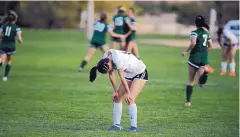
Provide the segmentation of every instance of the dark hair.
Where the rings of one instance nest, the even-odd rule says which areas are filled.
[[[134,8],[129,8],[129,10],[131,10],[134,14],[135,12]]]
[[[100,14],[100,21],[104,22],[104,20],[105,22],[107,18],[107,14],[103,12],[103,13]]]
[[[123,9],[122,10],[123,6],[119,6],[117,7],[118,11],[117,13],[120,14],[124,14],[124,10]]]
[[[221,41],[221,36],[223,33],[223,27],[219,27],[217,33],[218,39],[219,45]]]
[[[196,27],[200,28],[203,27],[205,27],[208,31],[210,29],[209,25],[206,23],[205,19],[202,15],[198,15],[197,17],[196,15],[195,22]]]
[[[109,68],[108,64],[109,60],[109,58],[104,58],[106,59],[101,59],[97,64],[97,66],[95,66],[90,70],[90,74],[89,78],[92,83],[96,78],[97,74],[97,69],[100,73],[105,74],[108,72]]]
[[[16,21],[18,17],[17,13],[12,10],[11,9],[8,13],[8,15],[4,21],[5,26],[6,25],[10,23],[13,23],[13,21]]]

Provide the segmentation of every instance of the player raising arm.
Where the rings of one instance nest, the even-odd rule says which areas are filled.
[[[112,28],[107,23],[107,17],[106,13],[101,13],[100,18],[100,20],[95,22],[94,27],[94,33],[89,45],[88,49],[87,54],[84,59],[81,63],[78,69],[78,71],[82,71],[83,69],[90,60],[94,54],[96,50],[96,48],[100,48],[100,49],[103,53],[107,52],[109,48],[108,47],[106,43],[106,34],[107,32],[112,36],[120,38],[124,38],[128,36],[126,36],[114,33]]]
[[[6,57],[7,59],[7,64],[5,68],[5,72],[3,77],[3,81],[7,81],[8,76],[11,68],[11,66],[13,55],[16,51],[16,47],[15,38],[17,36],[19,44],[22,44],[22,32],[20,28],[16,25],[16,22],[18,17],[17,13],[11,10],[10,10],[8,15],[5,21],[5,22],[0,29],[0,35],[3,35],[2,41],[0,47],[0,67],[5,63]]]
[[[198,83],[201,88],[205,83],[206,83],[208,75],[208,67],[205,66],[208,64],[208,51],[212,49],[212,41],[209,35],[209,33],[205,28],[209,26],[205,23],[205,19],[200,15],[198,15],[195,20],[195,24],[197,28],[197,29],[191,32],[190,35],[190,43],[189,47],[185,49],[182,53],[182,56],[185,56],[190,50],[190,54],[188,62],[188,83],[186,87],[186,106],[190,106],[191,105],[190,100],[193,89],[195,75],[197,74],[198,78]]]
[[[131,126],[129,130],[134,132],[138,131],[137,124],[137,106],[135,102],[136,98],[143,88],[148,79],[148,74],[146,69],[146,65],[140,60],[139,60],[133,55],[132,54],[125,51],[122,51],[111,49],[110,48],[109,52],[105,53],[103,59],[100,60],[97,64],[97,65],[92,68],[90,72],[90,81],[92,82],[94,81],[96,77],[97,71],[103,74],[109,73],[109,78],[111,83],[113,87],[113,97],[112,99],[114,103],[113,115],[114,121],[113,127],[112,125],[109,129],[110,130],[121,130],[122,128],[120,125],[121,120],[122,108],[122,101],[124,97],[126,99],[125,100],[128,105],[129,117]],[[117,88],[114,72],[115,69],[117,71],[121,81],[119,88]]]

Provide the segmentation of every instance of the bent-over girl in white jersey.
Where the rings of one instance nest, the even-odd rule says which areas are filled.
[[[132,54],[125,51],[122,51],[111,49],[106,53],[105,52],[103,59],[100,60],[97,64],[97,65],[92,68],[90,72],[90,80],[92,83],[95,79],[96,77],[97,69],[100,73],[104,74],[109,73],[109,78],[112,84],[114,90],[113,95],[114,108],[113,111],[114,122],[113,126],[110,127],[109,130],[121,130],[122,128],[120,125],[122,110],[122,100],[124,97],[127,104],[128,104],[129,116],[131,126],[129,130],[134,132],[138,131],[137,124],[137,105],[135,104],[135,100],[137,96],[141,91],[148,80],[148,74],[146,69],[146,65],[140,60],[139,60]],[[118,89],[117,87],[114,72],[114,70],[117,70],[120,77],[121,83]]]

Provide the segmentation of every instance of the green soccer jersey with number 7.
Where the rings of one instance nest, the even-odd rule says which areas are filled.
[[[193,63],[201,63],[208,64],[208,41],[211,39],[208,31],[201,28],[200,28],[196,30],[195,30],[190,33],[190,40],[192,37],[196,37],[197,39],[197,41],[195,47],[191,50],[189,58],[189,61]]]

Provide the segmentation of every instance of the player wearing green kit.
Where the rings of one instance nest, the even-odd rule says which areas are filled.
[[[85,66],[86,66],[87,62],[89,62],[91,58],[94,54],[96,50],[96,48],[100,48],[100,49],[103,53],[107,52],[109,48],[108,47],[106,43],[106,34],[107,32],[112,36],[120,38],[125,38],[126,36],[119,34],[114,33],[113,30],[110,25],[107,24],[107,15],[105,13],[101,13],[100,18],[100,20],[95,22],[94,27],[94,32],[88,48],[87,54],[84,59],[81,63],[78,69],[78,71],[82,71]]]
[[[212,41],[211,39],[208,31],[209,27],[205,22],[204,16],[198,15],[195,20],[195,25],[196,23],[197,30],[191,32],[190,35],[190,41],[191,41],[190,45],[187,49],[182,52],[182,56],[184,56],[188,53],[187,52],[191,51],[190,54],[188,62],[189,65],[188,68],[189,77],[187,86],[186,87],[186,104],[184,104],[188,107],[191,105],[190,100],[193,89],[194,82],[194,78],[197,73],[198,77],[198,83],[201,88],[205,83],[206,83],[208,75],[208,67],[205,66],[208,64],[208,51],[212,49]]]
[[[22,41],[21,30],[16,24],[16,22],[18,17],[17,13],[11,10],[10,12],[9,10],[9,14],[5,21],[5,22],[0,29],[0,34],[3,35],[2,40],[0,46],[0,66],[5,63],[5,60],[7,56],[7,63],[5,68],[5,72],[3,77],[3,81],[7,81],[8,75],[10,71],[11,67],[12,58],[14,53],[16,52],[16,47],[15,38],[17,35],[18,41],[21,45]]]
[[[124,13],[125,12],[125,8],[122,6],[121,6],[117,8],[117,16],[116,14],[113,18],[113,25],[114,27],[113,32],[115,32],[117,34],[122,34],[120,35],[126,34],[124,30],[124,26],[126,25],[127,17]],[[120,50],[126,50],[126,44],[124,39],[118,38],[117,38],[113,36],[111,40],[111,48],[114,49],[115,49],[115,42],[121,43],[120,44]]]
[[[133,53],[133,55],[134,55],[138,58],[139,58],[139,54],[138,49],[136,42],[136,30],[137,32],[136,22],[134,14],[134,10],[133,8],[129,8],[128,12],[127,25],[125,28],[125,32],[128,33],[126,32],[131,31],[130,35],[126,38],[127,51]]]

